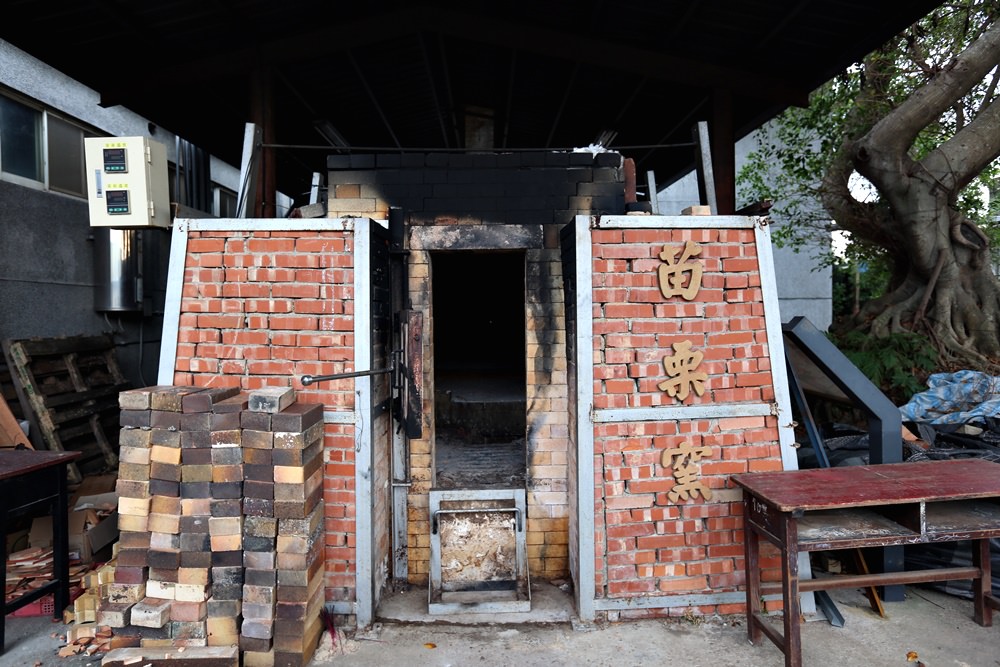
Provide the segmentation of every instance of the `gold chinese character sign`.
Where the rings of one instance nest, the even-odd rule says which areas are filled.
[[[667,392],[669,396],[677,398],[682,401],[686,399],[692,389],[698,396],[702,396],[705,390],[704,383],[707,379],[707,373],[695,370],[701,362],[704,356],[703,352],[691,350],[692,340],[686,340],[673,344],[675,355],[663,357],[663,363],[666,373],[670,379],[658,383],[659,390]]]
[[[688,444],[672,449],[665,449],[661,456],[661,466],[672,469],[672,474],[676,483],[668,493],[668,498],[673,502],[685,501],[699,495],[706,500],[710,500],[712,496],[711,488],[705,486],[700,478],[700,467],[698,463],[701,459],[711,457],[711,448],[707,446],[696,446]]]
[[[701,254],[701,247],[688,240],[683,250],[665,245],[658,257],[664,262],[658,269],[659,288],[664,297],[669,299],[674,296],[680,296],[684,299],[689,301],[695,298],[699,290],[703,272],[703,266],[701,262],[691,259]]]

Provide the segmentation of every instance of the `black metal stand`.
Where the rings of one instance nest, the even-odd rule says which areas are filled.
[[[3,605],[4,616],[50,593],[54,595],[53,618],[61,618],[63,610],[69,603],[68,521],[67,465],[81,456],[82,452],[64,452],[15,450],[0,453],[0,532],[6,536],[10,520],[43,503],[49,503],[53,528],[53,573],[51,581],[27,594]],[[4,651],[5,625],[0,623],[0,654]],[[6,579],[6,558],[0,560],[0,577]]]

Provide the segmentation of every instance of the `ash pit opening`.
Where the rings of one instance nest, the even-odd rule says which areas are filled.
[[[523,488],[526,477],[526,457],[525,256],[523,252],[452,251],[431,254],[435,406],[435,467],[437,488]]]

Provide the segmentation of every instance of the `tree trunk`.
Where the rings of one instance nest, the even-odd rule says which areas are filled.
[[[840,225],[862,239],[888,249],[894,263],[892,284],[886,295],[862,308],[858,322],[876,337],[911,329],[927,333],[939,348],[945,362],[983,366],[1000,361],[1000,283],[992,272],[988,239],[974,223],[957,211],[958,195],[980,171],[1000,155],[1000,102],[993,100],[951,138],[918,161],[909,152],[919,132],[941,114],[1000,62],[1000,22],[990,27],[946,68],[900,105],[883,116],[861,136],[845,142],[824,179],[824,203]],[[848,178],[854,169],[878,188],[882,200],[876,205],[856,202],[848,189]],[[872,87],[880,81],[879,62],[873,59],[868,80]],[[859,108],[879,97],[877,89],[858,96]]]
[[[909,329],[926,332],[937,345],[945,358],[953,362],[980,365],[1000,359],[1000,285],[992,272],[988,245],[973,224],[956,213],[954,197],[943,191],[928,177],[909,176],[896,171],[891,177],[877,176],[882,196],[890,200],[897,226],[906,232],[900,235],[901,251],[896,260],[897,275],[902,273],[902,278],[881,300],[866,305],[859,315],[874,335],[880,336]],[[885,165],[872,165],[871,158],[864,171],[874,174],[885,169]]]

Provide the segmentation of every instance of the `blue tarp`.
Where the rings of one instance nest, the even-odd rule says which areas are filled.
[[[1000,416],[1000,378],[976,371],[964,370],[953,373],[941,373],[930,375],[927,382],[929,389],[913,396],[908,403],[900,408],[903,421],[942,424],[986,423],[986,418]]]

